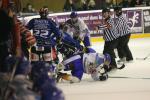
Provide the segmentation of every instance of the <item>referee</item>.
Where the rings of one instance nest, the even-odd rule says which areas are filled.
[[[133,57],[128,45],[129,40],[131,35],[130,28],[127,23],[127,19],[123,17],[122,12],[122,8],[118,6],[114,8],[114,12],[116,17],[115,18],[115,23],[118,35],[119,33],[120,35],[120,36],[118,40],[118,45],[117,47],[118,55],[120,59],[118,62],[131,61],[133,60]]]
[[[114,49],[117,47],[118,43],[118,39],[119,35],[117,34],[115,26],[114,21],[111,17],[110,9],[106,8],[105,7],[102,11],[102,15],[103,19],[102,20],[102,24],[97,27],[101,30],[103,30],[103,37],[105,41],[104,46],[103,54],[107,53],[110,54],[111,58],[111,62],[109,67],[111,68],[109,69],[117,68],[117,65],[115,59],[116,55],[115,57]]]

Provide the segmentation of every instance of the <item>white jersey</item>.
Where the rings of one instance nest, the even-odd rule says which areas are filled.
[[[80,34],[79,32],[79,37],[82,41],[83,40],[85,36],[90,36],[88,28],[84,21],[79,18],[78,19],[76,24],[75,22],[75,26],[78,26],[79,28],[79,30]]]
[[[79,18],[78,19],[77,21],[74,25],[79,27],[79,29],[81,32],[88,29],[87,25],[84,23],[84,21]]]
[[[104,63],[104,55],[103,54],[95,53],[87,53],[83,55],[83,66],[85,73],[90,74],[91,74],[91,77],[95,80],[99,80],[99,75],[100,77],[101,73],[103,73],[103,70],[102,72],[103,68],[102,67]]]
[[[90,36],[88,27],[82,19],[78,18],[78,19],[76,23],[72,23],[71,19],[66,22],[69,24],[71,24],[72,28],[73,28],[74,28],[74,32],[73,33],[74,35],[78,35],[81,40],[83,40],[85,36]],[[72,29],[72,30],[73,30],[73,29]]]

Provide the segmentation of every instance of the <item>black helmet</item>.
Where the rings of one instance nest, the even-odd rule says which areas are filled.
[[[114,6],[114,11],[115,11],[117,16],[123,15],[122,14],[122,7],[118,6],[116,6],[115,8]]]
[[[40,16],[43,17],[47,17],[48,13],[48,8],[41,8],[39,11]]]
[[[114,6],[114,11],[122,11],[122,7],[118,6],[116,6],[115,8]]]
[[[109,12],[110,12],[110,9],[108,8],[104,8],[103,10],[102,8],[102,13]]]

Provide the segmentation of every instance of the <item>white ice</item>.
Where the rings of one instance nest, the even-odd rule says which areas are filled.
[[[132,52],[134,57],[134,61],[131,63],[126,64],[126,66],[124,69],[120,70],[115,70],[109,73],[109,76],[112,76],[117,77],[115,76],[124,77],[129,77],[127,78],[110,78],[106,81],[103,82],[99,81],[93,81],[89,75],[84,74],[83,80],[79,83],[69,84],[71,83],[66,82],[58,83],[58,87],[63,90],[66,100],[150,100],[150,55],[150,38],[142,38],[138,39],[131,39],[129,43],[129,46]],[[93,48],[98,52],[102,53],[103,47],[104,42],[100,42],[98,43],[93,43]],[[147,56],[149,55],[149,57],[145,60],[136,60],[136,58],[143,58]],[[142,79],[144,78],[149,78],[147,79]]]

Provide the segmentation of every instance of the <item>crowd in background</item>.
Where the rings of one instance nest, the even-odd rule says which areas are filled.
[[[62,11],[66,12],[69,11],[80,11],[93,10],[97,10],[102,9],[106,7],[110,8],[114,8],[114,7],[119,5],[120,6],[123,8],[132,7],[143,7],[148,6],[150,5],[150,1],[148,0],[123,0],[120,2],[117,1],[119,0],[66,0],[62,9]],[[38,10],[33,7],[32,3],[27,3],[25,7],[23,9],[22,7],[22,12],[27,13],[36,13]]]
[[[123,1],[119,3],[119,2],[116,1],[118,0],[66,0],[66,2],[63,9],[65,10],[63,11],[74,10],[80,10],[78,11],[83,10],[93,10],[102,9],[106,7],[113,8],[113,7],[118,5],[124,7],[122,8],[131,7],[137,7],[142,6],[140,7],[149,6],[149,2],[150,2],[149,0],[121,0]]]

